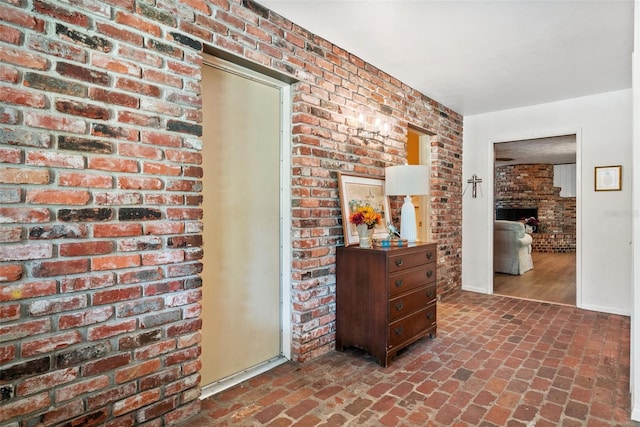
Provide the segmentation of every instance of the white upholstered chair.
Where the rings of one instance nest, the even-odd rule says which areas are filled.
[[[494,272],[505,273],[515,275],[520,275],[533,268],[533,263],[531,253],[532,236],[526,233],[523,222],[516,221],[496,220],[494,224]]]

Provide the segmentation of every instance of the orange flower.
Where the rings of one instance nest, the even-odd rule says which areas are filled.
[[[368,228],[372,228],[381,222],[382,216],[380,213],[376,212],[374,208],[369,205],[362,205],[357,208],[350,216],[350,222],[356,225],[366,224]]]

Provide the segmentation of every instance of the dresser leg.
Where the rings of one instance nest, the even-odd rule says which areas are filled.
[[[390,361],[392,357],[391,355],[386,355],[383,359],[379,361],[381,366],[385,368],[389,366]]]

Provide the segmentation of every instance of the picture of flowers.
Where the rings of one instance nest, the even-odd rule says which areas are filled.
[[[369,206],[375,214],[380,216],[376,223],[373,237],[383,239],[388,237],[387,222],[389,222],[390,209],[388,199],[385,194],[384,182],[384,178],[374,178],[362,175],[339,173],[338,178],[339,190],[345,246],[358,244],[359,239],[355,224],[349,220],[353,214],[365,207],[368,212]]]

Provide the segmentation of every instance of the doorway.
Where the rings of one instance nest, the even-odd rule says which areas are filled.
[[[203,231],[202,342],[202,398],[207,397],[285,362],[290,355],[290,333],[288,300],[290,253],[290,208],[288,122],[289,86],[271,78],[211,56],[205,56],[202,73],[203,125]]]
[[[407,146],[407,163],[411,165],[426,165],[431,172],[431,141],[435,136],[431,133],[412,126],[408,127]],[[418,241],[425,242],[431,241],[430,219],[430,200],[427,194],[422,196],[412,196],[412,200],[415,210],[417,225],[417,237]]]
[[[494,219],[513,221],[526,221],[527,237],[531,243],[528,249],[533,261],[533,268],[519,275],[515,274],[494,273],[493,293],[506,296],[576,306],[577,297],[578,207],[579,190],[577,168],[577,134],[494,143]]]

